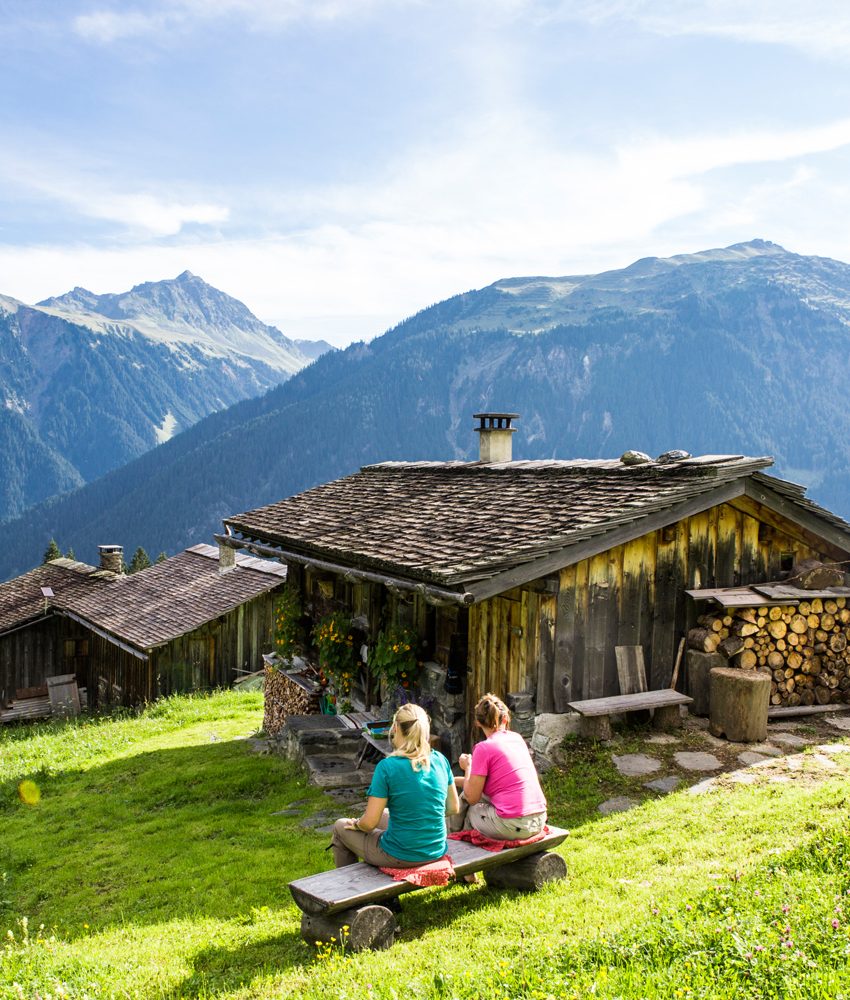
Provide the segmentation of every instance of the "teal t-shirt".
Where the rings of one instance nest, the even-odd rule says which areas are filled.
[[[415,771],[406,757],[388,756],[377,764],[367,795],[387,799],[390,819],[387,830],[382,835],[380,845],[385,852],[400,860],[428,862],[442,857],[447,849],[445,810],[449,784],[454,780],[448,760],[438,751],[431,751],[430,767]]]

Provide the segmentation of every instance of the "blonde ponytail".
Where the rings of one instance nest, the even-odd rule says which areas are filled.
[[[397,740],[398,744],[391,755],[405,757],[410,760],[414,770],[428,769],[430,765],[431,748],[430,743],[430,723],[427,715],[419,705],[407,704],[399,708],[393,718],[392,729],[399,733]]]

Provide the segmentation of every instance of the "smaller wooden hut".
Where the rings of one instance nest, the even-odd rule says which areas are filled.
[[[22,691],[37,691],[51,676],[74,673],[79,686],[86,688],[90,705],[109,703],[135,704],[173,693],[230,686],[240,670],[261,669],[263,654],[273,650],[274,598],[285,581],[286,569],[281,563],[236,554],[228,548],[220,561],[218,546],[198,545],[130,576],[123,573],[120,547],[103,546],[100,568],[67,559],[56,559],[0,586],[0,703],[6,703]]]

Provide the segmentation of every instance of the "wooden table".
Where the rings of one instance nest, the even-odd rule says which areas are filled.
[[[389,756],[392,751],[391,741],[388,736],[383,738],[379,739],[364,730],[361,733],[363,744],[357,759],[356,766],[359,768],[362,764],[368,751],[373,747],[383,757]]]

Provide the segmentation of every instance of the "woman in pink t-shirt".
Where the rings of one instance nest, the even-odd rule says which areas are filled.
[[[546,821],[546,801],[530,754],[523,738],[509,729],[510,713],[505,704],[493,694],[485,694],[476,705],[474,712],[476,723],[486,738],[475,745],[471,754],[462,754],[458,760],[465,776],[455,778],[461,797],[462,828],[473,828],[494,840],[514,840],[525,839],[542,831]],[[453,829],[460,829],[459,816],[455,816],[452,823]]]

